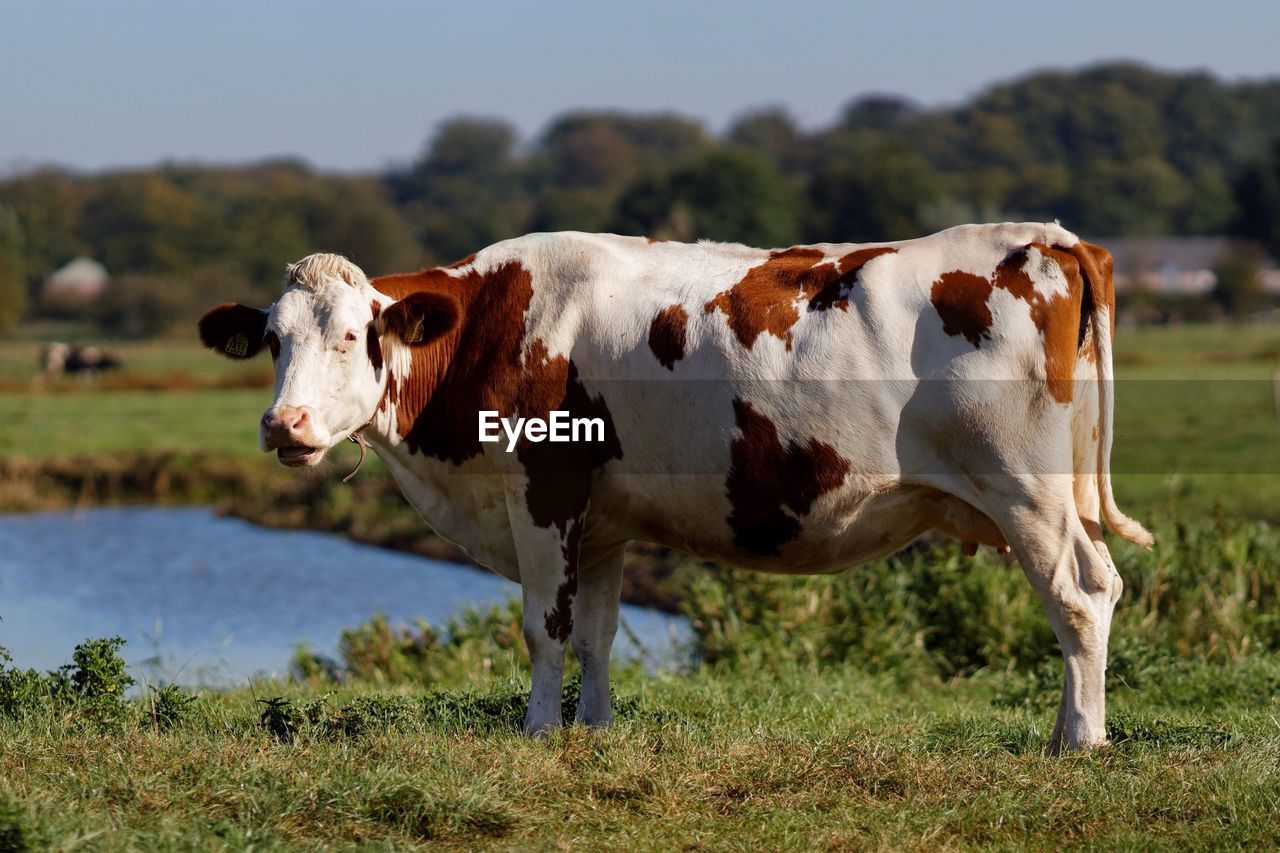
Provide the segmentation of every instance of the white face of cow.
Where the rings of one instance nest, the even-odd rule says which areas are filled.
[[[381,296],[369,285],[363,273],[346,259],[333,255],[312,255],[289,267],[283,295],[275,305],[265,310],[227,304],[211,310],[200,322],[200,334],[206,345],[232,358],[249,358],[268,347],[275,362],[275,396],[260,421],[260,445],[264,451],[275,451],[282,463],[291,466],[316,465],[328,450],[371,421],[387,381],[374,310]]]
[[[265,336],[275,358],[275,397],[260,423],[260,444],[264,451],[274,450],[285,465],[315,465],[325,452],[371,420],[384,390],[385,372],[380,359],[371,358],[369,337],[375,334],[372,289],[358,289],[341,280],[327,279],[313,288],[294,286],[287,289],[268,315]]]
[[[373,420],[389,378],[383,359],[383,341],[389,338],[414,346],[430,346],[457,327],[461,310],[453,295],[438,293],[412,293],[394,302],[371,286],[360,268],[338,255],[314,254],[288,267],[283,296],[269,310],[228,303],[209,311],[199,322],[200,337],[206,346],[230,358],[251,358],[266,346],[275,361],[275,397],[260,421],[260,443],[263,451],[275,451],[282,463],[291,466],[316,465],[328,450]]]

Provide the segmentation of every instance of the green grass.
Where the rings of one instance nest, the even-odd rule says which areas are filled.
[[[0,452],[53,459],[85,454],[100,454],[159,449],[210,451],[238,456],[263,456],[258,450],[258,420],[272,397],[269,389],[232,390],[219,389],[187,392],[124,391],[56,394],[8,394],[3,401],[4,416],[0,420]]]
[[[269,360],[256,362],[237,362],[217,357],[198,343],[193,331],[190,339],[160,339],[144,341],[104,341],[90,338],[83,343],[99,346],[122,360],[122,370],[158,377],[177,372],[200,379],[211,380],[260,372],[265,367],[269,370]],[[51,329],[38,338],[28,334],[6,341],[0,341],[0,382],[29,383],[36,374],[41,351],[49,340],[76,340],[79,335],[61,336],[56,329]]]
[[[1052,758],[1041,754],[1053,712],[1003,707],[992,698],[1007,675],[947,683],[909,683],[834,668],[817,675],[796,671],[769,680],[708,674],[621,679],[622,719],[606,732],[573,727],[539,741],[517,735],[522,682],[489,683],[479,693],[269,685],[201,696],[167,730],[154,726],[145,698],[113,729],[88,723],[71,711],[0,723],[0,839],[7,823],[36,847],[330,849],[360,846],[538,849],[588,846],[606,849],[880,847],[930,849],[959,846],[1172,848],[1220,846],[1274,847],[1280,840],[1280,734],[1274,702],[1189,709],[1178,701],[1120,689],[1112,698],[1111,747],[1093,755]],[[283,731],[262,725],[263,697],[282,693],[297,724]]]

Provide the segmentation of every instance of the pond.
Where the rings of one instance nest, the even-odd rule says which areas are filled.
[[[358,544],[337,535],[304,531],[265,529],[237,519],[220,517],[205,508],[147,508],[127,507],[0,516],[0,645],[9,648],[15,666],[49,670],[68,662],[74,645],[87,637],[122,636],[129,642],[122,653],[137,674],[189,684],[224,685],[242,682],[255,675],[285,676],[293,650],[302,642],[323,655],[335,656],[340,632],[382,612],[395,625],[422,618],[437,626],[463,608],[501,603],[520,594],[518,586],[484,570]],[[615,656],[642,660],[649,668],[670,666],[681,659],[690,637],[686,621],[658,611],[624,605]]]

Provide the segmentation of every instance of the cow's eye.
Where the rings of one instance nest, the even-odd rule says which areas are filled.
[[[349,342],[355,342],[357,339],[357,335],[352,331],[348,331],[344,337],[344,341]]]
[[[357,340],[356,334],[352,331],[347,331],[342,341],[339,342],[336,348],[338,352],[345,353],[351,350]]]

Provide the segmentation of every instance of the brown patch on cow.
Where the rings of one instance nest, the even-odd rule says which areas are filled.
[[[810,311],[821,311],[836,307],[847,310],[848,292],[862,267],[874,257],[898,251],[892,247],[868,247],[854,251],[835,261],[823,261],[825,253],[818,248],[795,247],[772,252],[764,263],[750,269],[742,280],[729,289],[719,293],[704,305],[704,313],[711,313],[718,309],[725,315],[730,328],[743,346],[750,350],[761,334],[768,333],[783,341],[789,351],[792,344],[791,329],[800,317],[795,302],[805,300]]]
[[[736,422],[740,435],[730,444],[731,466],[726,482],[726,492],[732,507],[728,522],[733,532],[735,545],[756,554],[780,556],[782,544],[797,539],[802,528],[799,517],[807,514],[818,497],[839,487],[850,469],[850,462],[840,457],[833,447],[811,437],[802,446],[792,441],[782,444],[775,423],[758,413],[750,403],[735,397],[733,404]]]
[[[544,614],[544,625],[549,637],[563,643],[571,637],[573,625],[572,607],[577,590],[582,521],[575,521],[569,525],[562,542],[562,552],[565,563],[565,576],[557,591],[554,606]]]
[[[1087,332],[1084,308],[1085,289],[1076,254],[1036,242],[1012,252],[998,265],[991,278],[957,270],[943,274],[931,287],[931,300],[948,335],[965,337],[977,349],[983,340],[989,340],[993,319],[989,299],[994,290],[999,289],[1028,304],[1032,322],[1041,335],[1049,392],[1059,402],[1067,403],[1073,399],[1074,368]],[[1026,269],[1032,247],[1040,253],[1043,272],[1049,277],[1060,271],[1067,284],[1067,294],[1056,292],[1047,297],[1038,289]]]
[[[994,318],[987,303],[992,290],[992,282],[985,277],[957,270],[942,274],[932,285],[931,301],[943,323],[944,332],[951,336],[963,336],[976,348],[980,348],[981,340],[990,339],[990,329]]]
[[[389,377],[386,395],[397,408],[397,430],[411,451],[459,464],[481,453],[476,425],[478,409],[505,409],[504,416],[513,414],[507,403],[516,396],[523,373],[521,343],[524,330],[524,316],[533,293],[530,273],[517,261],[510,261],[484,274],[472,270],[460,276],[438,269],[373,279],[374,288],[398,301],[423,293],[450,296],[458,305],[459,321],[446,335],[412,347],[409,374]]]
[[[1069,403],[1073,400],[1074,372],[1080,345],[1082,306],[1084,287],[1079,264],[1073,254],[1033,242],[1029,247],[1012,252],[997,268],[994,284],[1029,304],[1031,320],[1041,335],[1045,355],[1046,375],[1050,393],[1058,402]],[[1056,292],[1047,297],[1038,289],[1026,271],[1030,248],[1038,249],[1044,266],[1056,265],[1066,280],[1067,294]],[[1053,271],[1047,268],[1043,271],[1051,276]]]
[[[668,240],[662,238],[658,238],[651,236],[646,236],[645,239],[647,243],[652,244],[658,243],[669,242]]]
[[[482,274],[473,269],[459,275],[437,270],[374,279],[373,287],[399,301],[425,301],[457,305],[458,319],[445,334],[411,347],[411,366],[407,376],[389,376],[385,398],[396,405],[398,432],[411,451],[459,465],[483,452],[477,428],[479,410],[496,410],[500,417],[548,418],[551,410],[568,411],[571,418],[601,418],[606,428],[603,442],[534,443],[521,439],[515,451],[527,474],[526,503],[535,524],[544,527],[556,526],[567,537],[570,522],[582,520],[587,508],[594,471],[623,454],[614,424],[603,398],[588,393],[573,363],[564,355],[551,356],[541,339],[524,346],[525,318],[533,293],[531,273],[515,259]]]
[[[443,268],[447,269],[458,269],[473,264],[476,258],[476,254],[472,253],[463,258],[456,261]]]
[[[531,442],[521,439],[515,451],[527,474],[526,503],[536,525],[546,527],[556,525],[565,536],[570,522],[581,522],[589,502],[593,474],[610,460],[622,458],[622,451],[611,415],[602,397],[592,397],[579,378],[576,366],[562,356],[547,358],[545,346],[536,340],[530,348],[535,378],[514,408],[523,416],[547,418],[552,409],[568,412],[570,418],[599,418],[604,423],[604,440],[600,442]]]
[[[868,247],[856,250],[842,257],[837,265],[837,276],[828,280],[817,293],[811,294],[808,306],[810,310],[827,310],[834,307],[847,310],[849,294],[862,267],[871,260],[884,254],[897,253],[894,247]]]
[[[648,342],[650,348],[660,363],[668,369],[674,371],[674,363],[684,357],[686,341],[686,327],[689,315],[680,304],[674,304],[664,309],[652,320],[649,331]]]

